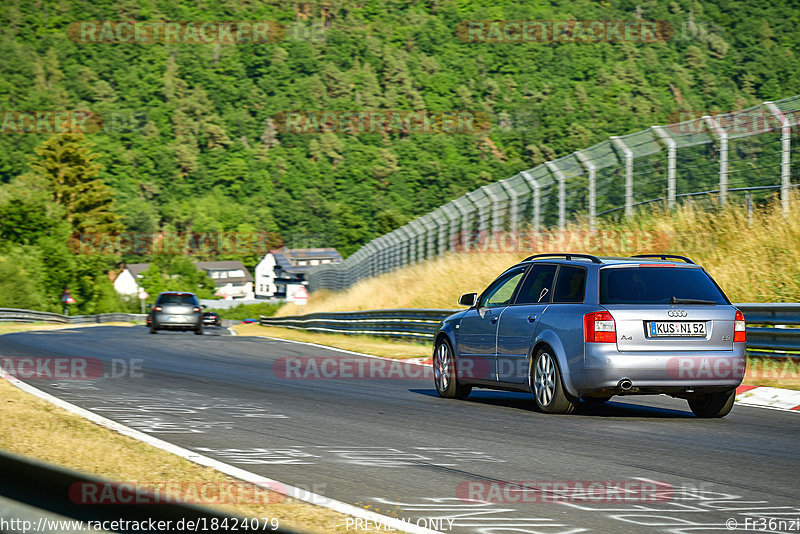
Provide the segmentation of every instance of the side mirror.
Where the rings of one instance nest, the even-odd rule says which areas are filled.
[[[148,304],[150,303],[146,304],[146,307],[147,309],[151,309],[152,308],[152,304]]]
[[[463,306],[473,307],[476,304],[478,295],[475,293],[469,293],[461,295],[459,299],[458,303]]]
[[[203,304],[202,303],[201,308],[206,309],[207,307],[207,306]]]

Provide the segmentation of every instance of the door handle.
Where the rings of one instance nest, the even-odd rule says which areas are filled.
[[[491,316],[490,318],[490,322],[491,324],[495,324],[498,320],[499,317],[497,316]]]
[[[535,314],[530,314],[529,316],[528,314],[527,320],[530,324],[531,323],[535,322],[537,317],[536,316]]]

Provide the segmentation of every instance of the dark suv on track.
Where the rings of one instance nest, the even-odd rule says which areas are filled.
[[[473,292],[462,296],[458,302],[470,308],[445,318],[436,334],[433,360],[435,385],[440,396],[465,398],[474,386],[532,392],[539,409],[547,413],[571,413],[579,401],[601,403],[616,395],[665,394],[687,400],[692,411],[699,417],[723,417],[731,411],[737,386],[742,382],[746,365],[744,317],[703,268],[680,256],[656,254],[619,258],[603,258],[582,254],[541,254],[530,257],[504,272],[479,295]]]

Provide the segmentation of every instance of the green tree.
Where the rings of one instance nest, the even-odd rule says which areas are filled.
[[[82,134],[68,132],[52,136],[35,150],[36,155],[31,162],[32,174],[45,182],[52,195],[52,199],[65,209],[65,218],[76,232],[116,232],[123,228],[118,216],[113,211],[112,190],[97,176],[102,166],[94,161],[99,156],[92,152],[92,145],[86,141]]]
[[[198,269],[189,257],[183,256],[161,254],[154,258],[149,268],[142,273],[141,285],[147,292],[151,301],[155,299],[158,293],[166,291],[185,291],[194,293],[200,298],[210,298],[214,297],[215,287],[213,280],[207,276],[205,272]]]

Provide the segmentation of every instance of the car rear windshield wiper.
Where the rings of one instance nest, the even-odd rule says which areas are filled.
[[[672,296],[669,304],[684,304],[691,305],[689,304],[708,305],[716,305],[716,302],[708,300],[694,299],[682,299]]]

